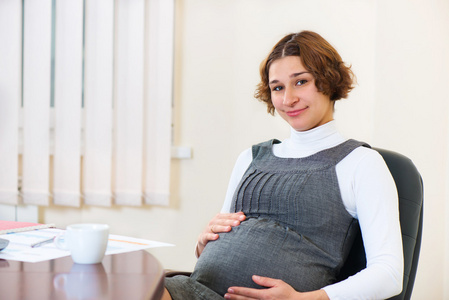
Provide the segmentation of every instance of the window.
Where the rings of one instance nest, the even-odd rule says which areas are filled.
[[[173,62],[174,0],[101,0],[33,1],[11,0],[0,3],[0,36],[4,42],[0,47],[0,146],[0,172],[0,203],[17,204],[21,197],[26,204],[47,205],[52,201],[59,205],[80,206],[81,203],[108,206],[114,203],[119,205],[168,204],[171,139],[171,125]],[[18,194],[18,174],[22,175],[22,189]]]

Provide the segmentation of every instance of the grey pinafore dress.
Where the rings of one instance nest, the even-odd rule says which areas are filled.
[[[354,140],[349,140],[332,148],[327,149],[305,158],[281,158],[274,156],[272,149],[277,140],[272,140],[252,147],[253,160],[243,177],[234,195],[231,210],[244,212],[248,219],[228,233],[222,233],[217,241],[209,242],[198,260],[194,271],[191,277],[177,278],[168,278],[165,285],[174,299],[221,299],[230,286],[241,286],[261,288],[252,281],[252,274],[284,280],[296,290],[303,292],[319,289],[335,282],[338,273],[345,260],[353,241],[353,238],[358,227],[357,222],[346,210],[342,201],[335,166],[354,149],[365,144]]]

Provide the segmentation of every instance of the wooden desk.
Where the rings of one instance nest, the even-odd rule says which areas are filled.
[[[123,300],[143,299],[160,300],[164,287],[164,271],[159,262],[147,251],[142,250],[133,252],[105,256],[101,264],[89,265],[74,264],[71,257],[66,257],[38,263],[30,263],[4,260],[0,260],[0,299],[10,300],[23,299],[29,300],[64,299],[112,299]]]

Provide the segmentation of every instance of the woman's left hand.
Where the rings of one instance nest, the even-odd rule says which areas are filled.
[[[258,299],[264,300],[273,299],[305,299],[328,300],[329,298],[324,290],[317,290],[317,291],[301,293],[296,291],[289,285],[282,280],[258,276],[254,275],[252,278],[255,283],[268,289],[259,289],[240,287],[230,287],[227,294],[225,294],[225,299],[245,300]]]
[[[292,287],[283,281],[282,280],[265,277],[258,276],[254,275],[252,278],[255,283],[269,289],[259,289],[240,287],[230,287],[227,294],[225,295],[225,299],[288,299],[298,299],[299,293],[295,291]]]

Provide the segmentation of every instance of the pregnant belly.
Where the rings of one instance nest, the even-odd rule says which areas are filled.
[[[265,219],[250,219],[233,228],[231,232],[222,234],[218,240],[208,243],[200,257],[191,277],[223,296],[230,286],[241,286],[261,288],[252,281],[252,275],[259,275],[283,280],[291,285],[298,291],[306,291],[318,289],[333,281],[329,277],[329,269],[320,264],[313,253],[313,247],[298,234],[280,225]]]

